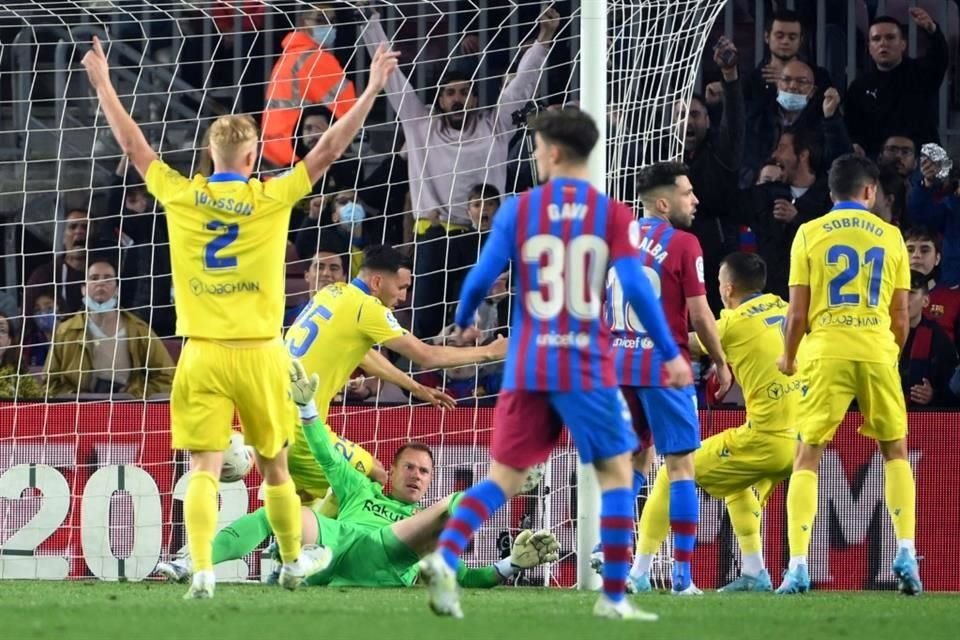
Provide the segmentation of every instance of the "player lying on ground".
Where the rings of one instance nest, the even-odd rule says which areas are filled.
[[[674,557],[672,577],[672,594],[697,595],[702,593],[693,583],[690,563],[695,545],[700,502],[694,481],[694,452],[700,448],[700,429],[696,392],[692,384],[680,389],[671,388],[660,357],[650,346],[650,337],[631,305],[624,300],[620,280],[612,272],[608,278],[608,294],[605,306],[607,321],[611,327],[616,364],[621,386],[643,448],[633,459],[633,488],[635,496],[642,490],[652,462],[651,434],[657,452],[664,456],[666,475],[669,479],[669,525],[673,529]],[[657,293],[672,334],[685,361],[689,362],[689,321],[717,366],[720,398],[729,390],[731,379],[713,315],[706,298],[702,251],[696,236],[684,230],[691,227],[698,202],[685,165],[673,162],[660,162],[643,168],[637,178],[637,191],[643,204],[644,216],[639,222],[639,246],[644,273]],[[642,571],[650,571],[643,557],[638,555]]]
[[[116,140],[166,213],[177,314],[177,334],[189,338],[177,365],[171,397],[171,447],[190,451],[192,473],[183,502],[188,542],[197,570],[186,598],[212,598],[215,584],[211,555],[217,520],[218,481],[235,411],[239,415],[246,439],[253,447],[266,483],[264,503],[279,543],[283,564],[280,583],[294,589],[304,577],[330,562],[325,554],[301,553],[300,503],[288,471],[285,444],[291,439],[296,411],[287,394],[289,360],[276,333],[282,325],[284,260],[291,207],[311,192],[313,185],[354,139],[389,76],[396,70],[398,54],[382,47],[372,59],[367,88],[349,112],[325,132],[311,152],[288,173],[265,183],[250,177],[257,162],[258,134],[250,116],[226,116],[215,121],[208,130],[214,175],[189,180],[160,160],[120,100],[111,82],[109,64],[97,38],[82,62]]]
[[[418,576],[418,559],[435,548],[439,534],[451,508],[460,494],[454,494],[421,511],[417,505],[429,488],[433,474],[433,455],[425,444],[409,443],[396,452],[391,468],[389,491],[352,467],[330,442],[328,428],[319,421],[313,397],[319,384],[317,373],[308,377],[301,364],[295,361],[291,394],[302,407],[303,431],[310,449],[340,500],[340,512],[335,520],[305,508],[301,509],[305,544],[320,544],[333,552],[333,561],[327,569],[311,577],[307,584],[327,586],[403,587],[412,585]],[[557,560],[559,546],[554,536],[545,530],[535,533],[524,531],[518,535],[509,557],[483,569],[473,569],[460,565],[457,572],[458,583],[465,587],[489,588],[500,584],[517,570],[529,568]],[[214,563],[241,558],[255,549],[271,534],[265,518],[260,530],[232,531],[225,529],[214,540]],[[168,578],[184,581],[189,577],[189,558],[183,558],[164,565],[161,571]]]
[[[594,464],[602,491],[600,532],[605,558],[602,593],[593,610],[598,617],[654,621],[657,616],[636,609],[624,596],[633,542],[634,497],[630,455],[638,447],[614,368],[609,329],[600,316],[606,275],[612,266],[620,276],[627,299],[633,304],[667,370],[667,385],[683,387],[692,383],[692,372],[673,340],[638,253],[639,229],[630,209],[592,188],[586,162],[598,139],[598,129],[589,115],[573,108],[538,113],[527,125],[535,133],[537,173],[549,182],[505,202],[494,218],[493,228],[476,265],[465,280],[456,314],[456,324],[462,331],[474,324],[475,310],[511,259],[518,276],[518,294],[502,391],[497,401],[489,477],[467,491],[441,533],[437,551],[420,562],[421,570],[430,585],[430,608],[439,615],[462,617],[456,580],[459,558],[474,531],[521,489],[529,468],[547,459],[566,424],[584,464]]]
[[[916,504],[915,481],[908,459],[906,410],[897,361],[909,334],[909,309],[910,271],[908,254],[900,230],[871,213],[877,196],[879,171],[871,161],[850,154],[834,160],[827,178],[835,207],[827,214],[799,227],[791,249],[790,301],[783,353],[778,362],[779,371],[791,376],[797,372],[797,351],[802,338],[804,345],[803,376],[808,386],[799,403],[799,441],[787,498],[788,534],[791,561],[777,593],[803,593],[810,588],[807,555],[818,504],[818,468],[823,454],[855,398],[864,420],[858,432],[876,441],[885,461],[885,497],[899,548],[892,567],[902,593],[919,594],[922,590],[914,544]]]
[[[763,293],[766,283],[766,266],[758,254],[732,253],[722,261],[719,272],[719,291],[725,308],[717,325],[720,343],[736,378],[742,387],[746,406],[746,424],[706,438],[694,455],[695,482],[708,494],[724,501],[743,556],[742,575],[720,591],[772,591],[772,583],[764,565],[760,524],[763,506],[777,484],[790,475],[796,443],[797,404],[802,391],[802,380],[785,376],[776,369],[776,359],[781,352],[787,304],[776,295]],[[639,521],[637,555],[630,576],[630,584],[639,592],[651,591],[649,572],[651,560],[668,534],[670,501],[673,497],[667,474],[660,469]],[[696,334],[690,333],[691,354],[698,358],[705,350]]]

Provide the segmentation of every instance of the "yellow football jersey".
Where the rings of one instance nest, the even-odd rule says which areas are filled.
[[[790,286],[810,286],[809,333],[804,339],[806,356],[811,359],[827,358],[892,364],[897,361],[899,351],[892,332],[889,309],[894,290],[910,288],[909,260],[904,240],[899,229],[855,204],[846,203],[826,215],[802,225],[796,234],[791,252]]]
[[[145,179],[147,188],[164,207],[168,224],[173,282],[178,334],[189,337],[226,340],[275,338],[280,335],[284,308],[285,258],[288,229],[292,206],[311,192],[312,186],[306,169],[300,162],[288,173],[265,182],[252,178],[245,181],[238,174],[218,174],[209,178],[199,175],[190,180],[160,160],[155,160],[149,167]]]
[[[334,283],[320,290],[286,333],[286,341],[290,355],[300,359],[308,373],[319,373],[320,383],[315,398],[321,420],[325,421],[331,400],[344,386],[367,352],[375,345],[404,335],[408,332],[401,327],[391,311],[372,295],[363,280],[355,279],[350,283]]]
[[[781,433],[792,438],[796,437],[797,412],[801,383],[799,378],[785,376],[778,371],[776,361],[783,351],[783,336],[788,304],[775,294],[761,294],[743,301],[736,309],[723,309],[717,326],[720,339],[733,373],[742,389],[746,406],[748,422],[755,430],[770,433]]]

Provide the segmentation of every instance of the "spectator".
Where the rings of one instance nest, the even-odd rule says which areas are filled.
[[[876,17],[869,27],[869,53],[876,68],[859,75],[849,87],[845,101],[845,118],[851,138],[870,157],[877,157],[884,141],[894,134],[906,134],[918,144],[938,140],[936,98],[948,64],[947,41],[935,22],[924,9],[912,8],[909,15],[920,29],[928,34],[929,44],[927,54],[918,60],[906,57],[907,42],[903,25],[893,18],[886,16]]]
[[[910,331],[900,357],[899,366],[903,389],[908,405],[919,406],[945,406],[955,404],[955,400],[950,391],[950,380],[957,366],[958,358],[953,342],[935,321],[924,316],[923,309],[929,303],[926,275],[912,269],[908,308],[910,321]]]
[[[928,303],[925,308],[926,315],[937,322],[954,344],[960,336],[960,287],[946,285],[938,281],[938,267],[941,261],[941,254],[938,236],[927,227],[916,226],[907,230],[904,234],[911,269],[927,277]]]
[[[913,175],[910,180],[910,188],[907,195],[906,217],[912,225],[922,225],[942,235],[942,261],[938,282],[950,286],[960,285],[960,194],[957,183],[944,183],[937,176],[938,166],[923,156],[920,161],[920,172]]]
[[[741,172],[741,185],[746,187],[754,183],[756,174],[761,164],[773,151],[782,132],[787,128],[810,131],[818,136],[820,148],[824,151],[823,164],[828,167],[834,158],[852,151],[852,146],[839,110],[840,96],[835,88],[827,88],[823,94],[819,93],[815,81],[813,68],[802,60],[796,59],[785,64],[777,83],[778,93],[772,99],[752,104],[747,115],[747,131],[743,168]],[[817,166],[814,171],[820,172],[823,167]]]
[[[44,365],[52,342],[56,323],[56,314],[52,289],[36,295],[31,315],[26,318],[24,332],[25,361],[29,368],[38,368]]]
[[[299,314],[309,305],[311,300],[320,289],[337,282],[346,282],[346,275],[349,271],[349,261],[346,251],[346,245],[338,242],[332,238],[325,237],[320,242],[317,250],[304,274],[304,279],[307,284],[308,299],[304,302],[287,310],[284,321],[285,328],[291,326]]]
[[[25,374],[27,368],[23,359],[15,326],[8,317],[0,314],[0,398],[6,399],[25,398],[43,398],[43,392],[40,386],[33,377]]]
[[[487,239],[494,215],[500,206],[501,194],[497,188],[488,184],[478,184],[471,188],[468,198],[468,212],[472,228],[467,231],[451,233],[449,237],[449,254],[447,264],[447,277],[445,285],[446,301],[449,307],[453,307],[458,302],[462,284],[469,270],[477,261],[480,250]],[[448,309],[447,316],[452,309]]]
[[[335,13],[331,6],[321,3],[313,3],[314,7],[299,11],[296,18],[296,29],[285,36],[282,42],[282,52],[272,71],[266,91],[266,103],[263,115],[263,157],[276,166],[289,166],[299,159],[294,149],[294,135],[304,107],[323,104],[336,117],[343,116],[356,102],[356,93],[353,83],[347,80],[345,71],[331,49],[336,38]]]
[[[907,135],[895,133],[884,139],[878,159],[878,163],[888,163],[895,167],[905,182],[918,169],[917,146],[913,139]]]
[[[699,202],[691,230],[698,238],[704,254],[704,274],[709,304],[716,314],[722,307],[717,286],[717,276],[721,259],[736,248],[738,241],[738,231],[733,219],[738,197],[737,182],[743,154],[745,121],[743,97],[737,67],[737,50],[731,42],[722,38],[714,51],[714,60],[721,68],[724,89],[722,119],[716,127],[711,123],[704,97],[695,95],[687,106],[685,119],[682,113],[675,118],[678,123],[686,122],[686,134],[684,140],[684,160],[690,171],[689,175]]]
[[[512,115],[533,98],[549,52],[550,44],[560,25],[560,14],[552,8],[541,14],[536,42],[522,54],[515,77],[504,86],[494,109],[480,109],[473,84],[473,73],[449,68],[441,77],[432,106],[424,105],[404,74],[394,73],[387,84],[387,96],[398,115],[405,137],[417,245],[415,249],[414,334],[421,337],[437,335],[443,327],[445,311],[443,279],[447,261],[447,232],[470,229],[470,219],[466,211],[469,189],[475,184],[488,183],[502,190],[505,185],[509,143],[518,127]],[[371,52],[389,39],[382,26],[378,14],[373,12],[362,38]]]
[[[137,398],[147,398],[170,393],[174,364],[164,345],[143,320],[129,312],[118,309],[118,283],[114,264],[102,259],[93,259],[89,267],[86,284],[82,286],[86,309],[65,321],[57,328],[46,366],[49,394],[74,396],[79,393],[125,393]]]
[[[64,227],[62,251],[51,260],[44,263],[33,270],[27,280],[24,301],[24,309],[32,309],[35,305],[35,297],[41,292],[54,286],[56,310],[58,314],[73,313],[83,308],[81,288],[85,277],[86,250],[88,231],[88,216],[86,211],[74,208],[67,211]]]
[[[367,210],[354,189],[346,189],[335,193],[329,197],[319,196],[310,200],[310,213],[303,222],[303,226],[297,233],[295,243],[297,254],[302,258],[315,255],[319,247],[318,243],[324,241],[345,247],[343,252],[348,254],[349,268],[347,272],[352,279],[359,271],[364,243],[364,235],[363,224],[367,216]]]
[[[787,10],[773,11],[767,21],[764,31],[764,42],[767,46],[767,53],[758,66],[750,73],[744,85],[744,96],[747,103],[765,103],[776,100],[779,90],[778,86],[785,67],[791,62],[803,59],[800,54],[806,34],[799,16],[796,12]],[[821,67],[811,65],[814,77],[814,93],[823,94],[832,84],[828,71]]]
[[[295,153],[298,158],[304,157],[316,144],[320,138],[335,121],[333,114],[325,105],[312,105],[304,108],[298,123],[295,139]],[[362,185],[362,175],[359,158],[355,157],[349,158],[345,155],[332,164],[322,178],[314,185],[313,194],[319,194],[331,191],[331,187],[341,188],[356,187]]]
[[[906,184],[900,173],[901,169],[898,165],[888,162],[881,162],[878,166],[879,174],[878,188],[873,212],[882,219],[899,227],[903,223],[907,194]]]
[[[815,167],[819,165],[820,152],[815,135],[808,131],[787,129],[781,136],[773,157],[783,170],[782,182],[771,182],[755,186],[748,194],[747,200],[740,209],[741,223],[750,227],[756,235],[757,251],[768,266],[767,291],[788,299],[789,260],[792,242],[799,226],[828,212],[832,206],[827,180],[815,174]]]

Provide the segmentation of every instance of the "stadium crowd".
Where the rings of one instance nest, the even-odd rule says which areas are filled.
[[[922,54],[910,58],[907,23],[878,13],[868,1],[869,25],[861,35],[869,58],[846,87],[833,81],[829,71],[812,63],[810,26],[804,14],[778,8],[768,14],[763,31],[765,56],[754,69],[741,60],[736,40],[714,39],[705,55],[703,92],[672,108],[678,127],[685,129],[683,154],[699,203],[692,231],[702,244],[708,299],[715,314],[722,308],[716,278],[722,259],[734,250],[757,252],[769,265],[768,291],[787,298],[790,247],[799,226],[828,212],[832,204],[825,177],[832,160],[851,151],[877,160],[882,168],[882,194],[874,213],[902,228],[911,259],[911,333],[900,362],[908,406],[960,406],[957,346],[960,335],[960,182],[939,142],[937,99],[950,62],[945,28],[921,8],[908,9]],[[401,302],[397,317],[421,339],[448,343],[454,305],[502,200],[535,184],[523,127],[529,104],[548,109],[572,98],[555,93],[546,104],[537,101],[540,78],[558,68],[552,48],[565,16],[552,8],[532,20],[530,34],[515,57],[488,45],[500,78],[475,80],[473,71],[484,44],[472,33],[460,39],[460,49],[436,54],[444,70],[427,96],[403,72],[391,76],[386,95],[398,126],[388,153],[372,153],[362,138],[336,162],[295,214],[289,235],[286,278],[288,327],[319,288],[357,275],[364,245],[384,242],[407,250],[415,274],[411,299]],[[30,398],[109,393],[117,397],[162,398],[169,393],[173,366],[182,344],[174,335],[173,291],[164,217],[143,185],[121,160],[101,211],[71,205],[59,215],[61,245],[25,263],[21,290],[0,299],[0,396]],[[258,113],[264,141],[262,172],[267,178],[304,156],[331,124],[351,108],[363,79],[346,70],[360,47],[371,53],[394,36],[375,8],[357,12],[329,2],[323,7],[295,14],[261,96],[244,95],[240,105]],[[447,371],[419,371],[417,380],[469,401],[498,393],[498,369],[471,366]],[[489,341],[509,324],[511,282],[504,273],[478,312],[479,341]],[[402,390],[366,379],[343,390],[347,401],[405,401]],[[257,2],[249,2],[244,30],[263,25]],[[492,104],[480,105],[479,83],[497,85]],[[227,12],[215,16],[225,24],[234,18]]]

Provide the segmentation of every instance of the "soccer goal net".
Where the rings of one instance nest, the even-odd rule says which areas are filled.
[[[525,121],[534,112],[578,103],[606,123],[606,174],[595,179],[617,197],[633,202],[632,179],[640,165],[681,156],[685,105],[692,92],[708,35],[725,0],[607,0],[593,23],[583,19],[593,0],[550,2],[445,0],[423,1],[135,0],[35,0],[0,6],[0,220],[4,282],[0,300],[0,578],[61,578],[143,579],[184,545],[182,503],[189,460],[169,449],[169,392],[183,340],[176,336],[174,302],[182,296],[231,296],[246,283],[173,290],[165,215],[124,157],[101,112],[81,62],[95,36],[103,42],[119,96],[163,160],[186,175],[212,172],[204,132],[222,114],[250,113],[261,127],[261,158],[255,173],[264,180],[286,170],[313,147],[330,124],[347,112],[365,85],[372,52],[384,41],[401,52],[401,67],[353,144],[292,214],[286,259],[285,302],[288,325],[318,287],[356,275],[365,246],[387,243],[407,250],[415,273],[410,296],[397,307],[398,320],[423,340],[452,344],[448,329],[463,277],[475,261],[498,202],[539,182]],[[483,477],[502,365],[433,370],[393,359],[423,385],[444,389],[459,401],[457,409],[442,411],[426,406],[397,387],[357,375],[333,402],[329,422],[336,431],[368,448],[386,467],[401,444],[416,439],[432,446],[437,461],[426,503]],[[538,488],[514,500],[477,534],[465,559],[479,566],[501,558],[520,528],[550,528],[561,541],[562,561],[520,577],[521,583],[573,586],[576,582],[576,513],[590,496],[578,495],[578,470],[572,445],[565,441],[550,458]],[[259,478],[254,471],[243,481],[221,485],[221,527],[260,505]],[[513,284],[505,274],[483,303],[478,323],[486,340],[507,329]],[[256,553],[218,569],[223,579],[258,579],[260,555]],[[223,235],[213,258],[231,242]]]

